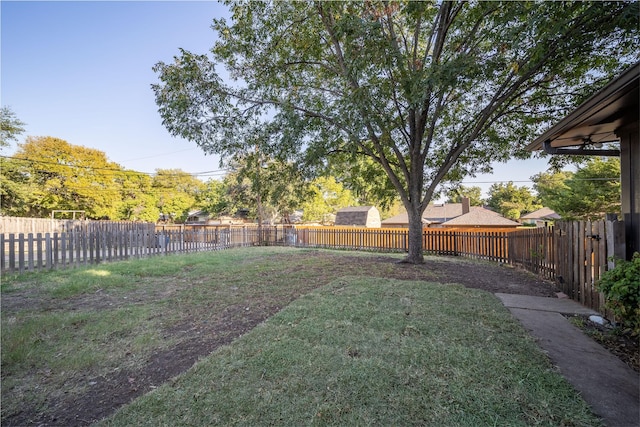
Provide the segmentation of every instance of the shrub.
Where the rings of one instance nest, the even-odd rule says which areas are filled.
[[[599,291],[603,292],[606,300],[606,305],[623,325],[631,329],[633,335],[640,335],[640,253],[636,252],[633,256],[631,261],[621,260],[616,260],[616,264],[615,268],[605,272],[597,283],[597,287]]]

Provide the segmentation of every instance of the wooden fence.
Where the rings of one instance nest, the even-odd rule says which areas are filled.
[[[136,226],[98,224],[94,226],[78,227],[69,232],[0,234],[0,265],[2,272],[21,272],[65,267],[165,254],[217,250],[241,246],[270,245],[358,250],[407,252],[408,229],[376,229],[345,227],[189,226],[164,227]],[[458,256],[501,262],[522,267],[547,279],[555,281],[565,294],[586,306],[604,313],[604,298],[595,288],[595,283],[609,266],[607,260],[615,247],[612,236],[620,235],[622,223],[600,221],[588,222],[557,222],[554,227],[515,230],[511,231],[427,229],[423,230],[423,247],[426,254]]]
[[[0,216],[0,234],[10,234],[47,233],[81,231],[127,231],[131,230],[143,232],[153,232],[155,229],[155,224],[146,222],[122,221],[102,221],[80,220],[68,220],[44,218],[36,218],[10,217]]]
[[[556,222],[553,227],[522,230],[509,236],[510,263],[521,266],[547,279],[555,281],[558,287],[571,298],[590,308],[610,316],[604,306],[604,295],[597,291],[595,286],[603,273],[613,266],[609,258],[613,256],[623,256],[620,247],[624,248],[622,237],[624,228],[621,221],[594,221]]]
[[[295,246],[328,248],[341,249],[404,252],[408,251],[408,230],[399,228],[375,229],[371,228],[337,227],[300,227],[295,229],[295,235],[289,239],[294,241]],[[486,230],[480,231],[468,231],[441,229],[423,229],[423,249],[426,254],[460,256],[503,262],[508,262],[508,245],[507,235],[511,232]]]

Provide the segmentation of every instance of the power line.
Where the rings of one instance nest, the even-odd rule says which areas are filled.
[[[552,177],[548,179],[542,179],[538,181],[528,180],[507,180],[485,181],[462,181],[461,184],[484,184],[507,183],[524,183],[547,182],[556,182]],[[563,179],[563,181],[571,180],[576,181],[619,181],[621,177],[601,178],[582,178],[568,177]]]
[[[10,159],[27,162],[34,164],[51,165],[82,169],[96,171],[110,172],[114,173],[146,175],[152,177],[160,175],[167,176],[179,176],[185,174],[195,177],[202,176],[213,176],[224,175],[227,171],[226,169],[222,169],[195,173],[190,173],[185,171],[181,171],[178,173],[168,173],[148,172],[144,172],[127,169],[115,168],[106,168],[73,164],[68,164],[48,161],[0,155],[0,158]],[[172,169],[164,169],[164,171],[170,170]],[[48,173],[53,171],[44,171]]]

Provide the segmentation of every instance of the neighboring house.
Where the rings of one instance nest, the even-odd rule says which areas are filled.
[[[447,221],[441,224],[440,227],[445,228],[463,227],[466,228],[515,228],[520,226],[521,224],[515,221],[510,220],[495,212],[482,207],[471,207],[470,211],[453,219]]]
[[[349,207],[338,210],[335,219],[334,226],[357,226],[371,228],[381,228],[381,221],[379,211],[373,206],[360,206],[358,207]]]
[[[408,215],[405,211],[404,213],[399,214],[385,220],[381,221],[381,226],[384,228],[407,228],[409,222]],[[428,227],[430,223],[423,215],[422,222],[424,227]]]
[[[239,219],[228,216],[222,216],[214,219],[206,212],[202,210],[198,210],[189,212],[187,220],[185,223],[187,225],[209,225],[213,226],[220,225],[233,225],[242,224],[245,222],[241,219]]]
[[[497,227],[501,228],[510,227],[516,227],[521,224],[507,219],[495,212],[481,207],[471,207],[468,198],[463,198],[462,203],[440,204],[431,204],[425,210],[422,216],[423,227],[429,227],[433,228],[444,227]],[[407,213],[403,213],[382,221],[382,227],[400,227],[404,228],[408,227],[408,217]]]
[[[519,221],[523,224],[528,225],[534,225],[537,227],[543,227],[554,221],[561,219],[561,216],[554,211],[547,207],[543,207],[543,208],[527,214],[520,217]]]
[[[203,224],[207,222],[208,221],[210,217],[208,213],[202,210],[198,210],[196,211],[192,211],[188,213],[188,217],[187,218],[186,223],[193,224]]]
[[[469,198],[464,198],[461,203],[430,204],[425,210],[422,216],[423,227],[431,227],[440,224],[469,212],[470,210]],[[382,221],[382,227],[393,227],[404,228],[408,227],[408,214],[405,212]]]
[[[639,112],[640,96],[639,90],[640,72],[640,62],[638,62],[589,98],[563,119],[541,135],[526,147],[530,151],[542,150],[553,155],[570,155],[619,156],[621,165],[621,208],[625,231],[625,253],[619,255],[630,260],[634,252],[640,252],[640,116]],[[620,150],[601,149],[603,143],[619,142]]]

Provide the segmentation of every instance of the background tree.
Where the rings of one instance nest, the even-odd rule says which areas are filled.
[[[229,207],[230,203],[227,196],[228,194],[227,180],[223,181],[214,179],[209,179],[204,185],[203,189],[199,193],[196,202],[198,206],[212,217],[219,217],[225,215],[230,215]]]
[[[10,143],[10,141],[16,141],[18,140],[17,136],[24,132],[24,128],[22,127],[26,124],[18,119],[13,111],[9,107],[5,106],[0,108],[0,148],[7,147]]]
[[[187,219],[189,211],[195,207],[198,195],[205,185],[202,182],[190,174],[179,169],[156,169],[152,182],[152,189],[156,196],[157,202],[156,206],[162,214],[167,215],[170,221],[175,222],[183,222]]]
[[[564,195],[568,189],[565,182],[574,175],[574,172],[563,170],[557,170],[551,169],[546,172],[542,172],[531,177],[533,184],[533,188],[537,195],[539,201],[542,205],[550,208],[559,214],[561,213],[555,209],[562,203]]]
[[[560,215],[565,219],[593,220],[604,218],[607,213],[621,213],[620,159],[615,157],[601,158],[595,157],[587,160],[583,166],[579,166],[575,173],[563,171],[542,173],[531,178],[541,201]]]
[[[245,198],[244,203],[250,205],[251,216],[260,221],[272,224],[280,218],[284,223],[289,222],[289,217],[300,204],[308,189],[303,175],[296,165],[257,151],[235,155],[229,163],[229,167],[233,170],[236,176],[236,183],[249,186],[241,194]]]
[[[551,122],[617,73],[637,56],[638,4],[619,2],[370,2],[228,2],[232,15],[231,23],[216,19],[213,24],[218,36],[212,59],[183,50],[171,65],[160,62],[154,67],[162,83],[153,86],[164,125],[173,134],[194,141],[206,151],[227,155],[247,150],[247,141],[259,134],[263,147],[310,163],[340,152],[366,156],[378,163],[397,192],[409,216],[408,262],[423,262],[421,214],[444,181],[458,183],[465,177],[491,170],[491,163],[524,155],[521,148]],[[224,83],[215,67],[221,63],[235,82]]]
[[[522,214],[534,211],[543,207],[536,199],[527,186],[517,187],[512,181],[505,184],[501,183],[494,184],[489,188],[487,203],[488,207],[508,218],[515,220],[519,219]]]
[[[469,198],[471,206],[482,206],[484,203],[482,197],[482,189],[477,186],[473,186],[467,187],[460,184],[457,188],[452,189],[447,192],[447,203],[461,203],[463,197]]]
[[[22,174],[26,177],[23,183],[31,192],[28,204],[30,212],[23,212],[38,217],[47,217],[52,210],[85,210],[87,218],[96,219],[114,219],[118,217],[118,205],[121,200],[116,175],[122,171],[120,166],[108,160],[105,154],[101,151],[71,144],[61,139],[50,137],[28,137],[24,144],[19,144],[14,159],[21,162]]]
[[[30,162],[26,162],[22,160],[10,158],[0,158],[0,215],[11,216],[37,216],[38,212],[33,211],[32,207],[34,204],[34,196],[37,192],[36,186],[29,168]]]
[[[355,200],[351,192],[345,188],[332,177],[319,177],[310,183],[309,195],[302,205],[303,215],[303,220],[310,221],[327,222],[330,217],[336,214],[339,209],[355,205]]]
[[[374,206],[380,210],[382,217],[387,212],[392,211],[399,200],[397,192],[379,164],[374,161],[370,158],[362,156],[355,156],[348,153],[339,153],[330,157],[326,174],[328,176],[332,176],[347,189],[350,190],[356,200],[356,204],[363,206]]]
[[[151,177],[145,174],[133,171],[125,171],[116,178],[120,186],[121,197],[121,201],[119,209],[119,219],[124,220],[154,222],[158,221],[160,214],[160,210],[158,207],[158,199],[152,188],[152,181]]]

